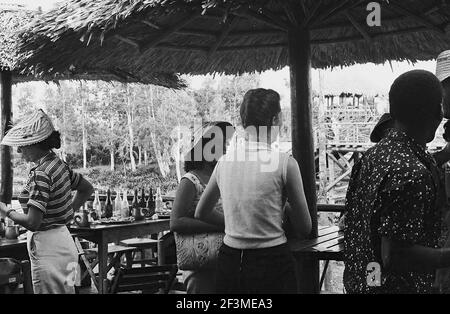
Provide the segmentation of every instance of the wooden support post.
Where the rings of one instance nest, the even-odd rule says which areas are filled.
[[[311,48],[310,35],[309,31],[296,26],[288,31],[291,93],[292,127],[293,155],[298,162],[302,173],[304,188],[313,226],[311,237],[313,238],[318,236],[316,178],[314,154],[314,144],[312,120],[311,91]],[[298,273],[300,293],[319,293],[319,263],[316,259],[308,260],[298,261]]]
[[[1,121],[1,139],[3,139],[4,135],[8,132],[11,126],[12,114],[12,75],[11,71],[0,71],[1,85],[1,95],[0,99]],[[12,159],[12,151],[11,147],[5,146],[1,146],[0,149],[1,171],[0,192],[0,201],[6,204],[10,204],[12,199],[13,187],[13,174],[11,157]]]

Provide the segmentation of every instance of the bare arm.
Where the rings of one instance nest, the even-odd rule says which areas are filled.
[[[193,183],[186,179],[182,179],[178,188],[171,214],[170,227],[171,231],[179,233],[192,234],[208,232],[223,232],[223,226],[211,224],[202,221],[188,216],[189,209],[193,206],[195,199],[196,189]]]
[[[90,198],[94,191],[93,187],[86,179],[82,178],[79,183],[72,201],[72,204],[74,211],[78,211],[83,204]]]
[[[450,267],[450,249],[437,249],[415,245],[409,245],[383,237],[382,240],[382,258],[384,266],[389,269],[396,271],[434,271],[438,269]]]
[[[287,172],[287,176],[286,189],[289,202],[289,206],[286,207],[286,211],[289,217],[290,223],[291,221],[293,235],[299,238],[307,236],[311,233],[312,225],[311,219],[303,187],[302,178],[298,164],[293,158],[289,158]]]
[[[445,148],[442,150],[437,152],[432,155],[434,158],[438,166],[441,167],[450,160],[450,144],[447,144]]]
[[[30,231],[34,231],[38,230],[42,222],[43,214],[39,209],[30,206],[28,214],[23,214],[13,211],[10,213],[9,218],[16,223]],[[8,209],[6,204],[0,202],[0,210],[5,216]]]
[[[224,217],[222,213],[217,212],[214,208],[218,201],[220,197],[220,191],[214,174],[210,179],[208,184],[196,208],[195,217],[204,221],[207,222],[222,226],[224,229]]]

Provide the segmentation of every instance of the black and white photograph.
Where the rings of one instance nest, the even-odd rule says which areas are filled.
[[[152,295],[151,301],[174,311],[207,312],[235,310],[266,311],[281,309],[286,300],[295,304],[298,295],[450,295],[450,0],[0,0],[0,295],[56,294],[63,295]]]

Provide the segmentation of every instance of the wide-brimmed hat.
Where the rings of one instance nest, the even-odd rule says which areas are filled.
[[[224,121],[214,121],[212,122],[206,122],[201,126],[195,129],[189,140],[184,143],[182,150],[182,155],[185,161],[195,161],[195,156],[193,156],[192,152],[202,152],[203,139],[210,140],[213,134],[213,133],[217,132],[217,127],[220,127],[222,129],[230,129],[226,127],[232,127],[231,123]],[[228,133],[223,135],[226,139],[230,138],[234,134],[227,134],[231,132],[225,132]]]
[[[439,55],[437,59],[436,74],[436,75],[441,82],[450,77],[450,50],[446,50]]]
[[[374,128],[371,134],[370,133],[370,138],[371,142],[376,143],[380,142],[382,140],[385,133],[384,131],[388,125],[388,123],[393,122],[392,116],[388,113],[385,113],[380,119],[376,126]]]
[[[22,120],[10,129],[0,144],[3,145],[17,147],[33,145],[41,142],[47,139],[55,130],[53,125],[49,117],[45,114],[43,110],[38,110]]]

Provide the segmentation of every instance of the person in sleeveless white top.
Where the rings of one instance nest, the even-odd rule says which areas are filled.
[[[210,178],[217,161],[222,155],[225,150],[227,141],[234,131],[234,129],[230,123],[224,122],[214,122],[205,124],[198,130],[194,133],[194,140],[190,143],[188,148],[185,153],[184,169],[186,173],[181,179],[174,202],[171,216],[170,227],[175,236],[207,233],[224,232],[224,222],[223,213],[217,209],[211,216],[213,220],[207,223],[194,218],[195,209],[199,199]],[[188,294],[213,294],[215,291],[215,281],[216,273],[215,269],[194,269],[183,271],[184,283]],[[206,158],[204,151],[207,144],[212,142],[211,133],[222,132],[223,138],[222,149],[218,149],[213,152],[218,156],[214,156],[213,160]],[[177,254],[183,254],[177,244]],[[195,155],[197,151],[201,152],[200,157]]]
[[[287,245],[287,238],[282,225],[287,213],[295,237],[303,237],[311,233],[311,219],[307,205],[298,164],[292,157],[272,149],[271,144],[276,140],[281,123],[280,95],[273,90],[257,89],[247,92],[241,106],[241,119],[247,135],[247,140],[230,150],[219,161],[197,206],[195,217],[206,222],[210,221],[210,214],[219,198],[222,198],[225,223],[225,232],[224,243],[219,252],[216,292],[220,294],[262,294],[297,293],[297,284],[294,258]],[[290,207],[284,206],[289,199]]]

